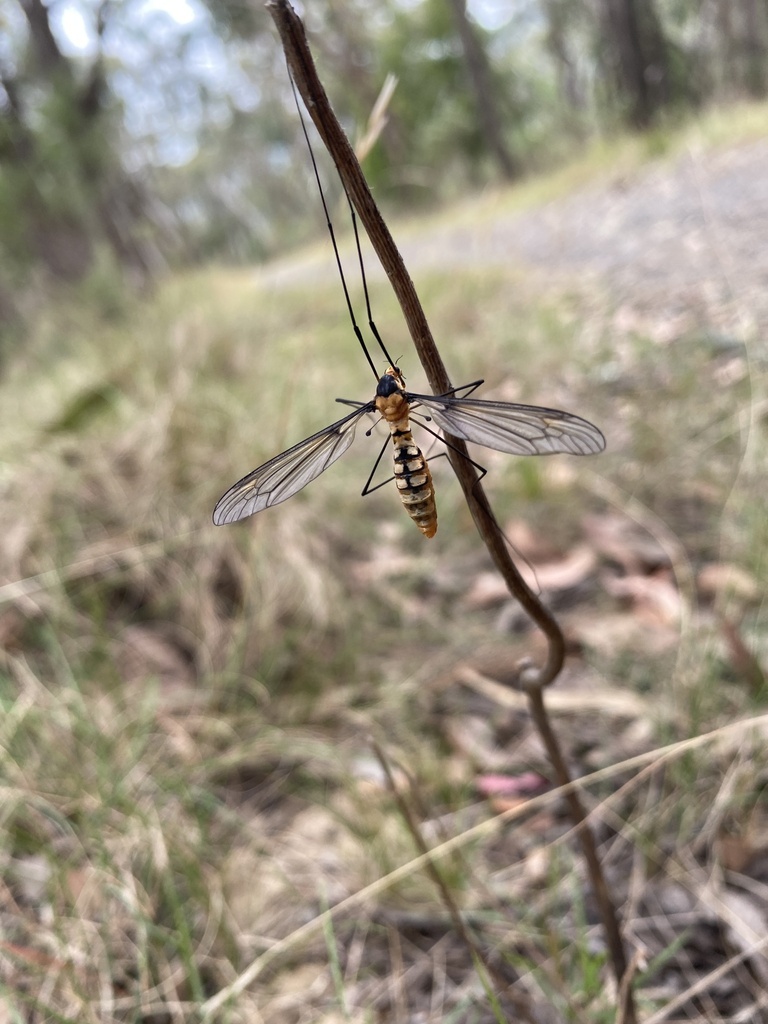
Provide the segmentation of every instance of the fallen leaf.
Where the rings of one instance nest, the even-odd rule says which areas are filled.
[[[606,575],[603,580],[604,587],[611,596],[629,600],[635,613],[649,621],[667,625],[679,624],[682,610],[682,600],[679,591],[667,573],[657,573],[653,575],[630,575],[619,577]]]
[[[657,621],[647,620],[633,612],[602,613],[599,617],[572,617],[569,622],[569,632],[586,647],[607,657],[611,657],[624,650],[643,651],[646,656],[658,656],[676,647],[680,638],[679,630],[669,625]]]
[[[648,572],[670,564],[669,556],[663,547],[654,537],[632,520],[618,514],[588,515],[584,520],[584,527],[588,540],[599,554],[621,565],[630,573]]]
[[[594,571],[597,565],[596,551],[585,545],[579,545],[571,550],[567,555],[559,560],[541,563],[519,564],[518,569],[528,585],[537,590],[552,592],[568,590],[585,581]],[[511,596],[505,583],[497,572],[485,572],[477,575],[463,601],[470,609],[480,609],[492,607],[510,600]]]
[[[504,524],[504,534],[515,550],[525,558],[536,563],[541,563],[556,559],[559,553],[548,540],[536,533],[530,523],[522,519],[513,519]]]
[[[470,588],[463,599],[463,604],[468,608],[474,610],[489,608],[504,602],[510,598],[509,590],[499,574],[495,572],[483,572],[476,575]]]
[[[515,775],[485,774],[477,777],[475,781],[475,787],[482,796],[506,797],[523,797],[527,798],[547,790],[550,786],[549,780],[537,772],[526,772]]]
[[[547,591],[554,591],[570,589],[585,581],[595,569],[597,564],[597,559],[595,551],[586,545],[581,545],[572,549],[563,559],[535,566],[536,578],[541,589]]]

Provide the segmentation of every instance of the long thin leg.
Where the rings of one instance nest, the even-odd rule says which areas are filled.
[[[307,129],[298,99],[296,88],[289,71],[289,76],[293,93],[303,132],[309,151],[315,178],[318,188],[326,220],[326,224],[331,240],[344,295],[352,325],[355,335],[377,380],[379,375],[357,323],[347,285],[331,219],[320,179],[319,172]],[[360,262],[362,267],[362,257],[354,212],[351,202],[347,193],[347,199],[352,211],[353,223]],[[370,307],[367,297],[367,287],[364,276],[363,281],[370,316]],[[386,356],[386,350],[376,334],[378,340]],[[342,180],[342,185],[346,195],[346,188]]]
[[[352,220],[352,228],[354,232],[354,243],[357,248],[357,256],[360,266],[360,277],[362,281],[362,292],[366,297],[366,310],[368,314],[368,324],[374,337],[379,343],[379,347],[382,351],[390,367],[395,365],[393,360],[379,334],[379,330],[374,323],[374,316],[371,310],[371,298],[368,293],[368,281],[366,277],[366,266],[362,258],[362,250],[360,246],[360,238],[357,229],[357,220],[347,188],[342,178],[341,186],[344,190]]]
[[[428,427],[423,421],[423,417],[416,416],[422,428],[426,430],[461,457],[466,460],[478,471],[479,475],[472,485],[473,489],[479,484],[488,471],[463,452],[459,451],[456,447],[435,431]],[[491,513],[501,535],[509,547],[529,568],[536,580],[536,574],[535,569],[530,560],[521,552],[515,546],[498,523],[494,513]],[[444,452],[428,460],[433,461],[437,458],[448,455]],[[536,582],[538,588],[538,579]]]
[[[481,481],[488,471],[463,452],[458,450],[454,445],[448,442],[445,438],[429,427],[423,421],[423,417],[415,416],[421,427],[434,436],[461,457],[466,460],[478,471],[479,475],[472,485],[473,490]],[[515,546],[501,527],[493,511],[491,514],[501,535],[509,547],[529,568],[536,580],[536,574],[535,569],[530,560],[521,552]],[[439,454],[429,461],[441,457]]]
[[[421,421],[420,426],[467,461],[478,471],[479,475],[475,483],[479,483],[487,473],[487,469],[476,462],[455,447],[439,434],[428,427]],[[386,441],[384,446],[379,454],[373,469],[369,477],[364,490],[361,494],[366,495],[392,482],[395,478],[394,476],[390,477],[386,480],[372,488],[368,486],[382,458],[387,445]],[[447,457],[447,453],[443,452],[433,456],[425,457],[427,462],[432,462],[441,457]]]
[[[486,468],[476,462],[441,435],[426,424],[432,418],[418,415],[413,416],[421,427],[467,461],[478,471],[479,475],[475,483],[479,483],[488,472]],[[393,481],[395,477],[391,477],[374,487],[370,487],[371,482],[380,463],[388,444],[388,438],[379,453],[361,494],[365,496],[370,494]],[[483,379],[453,389],[445,395],[439,397],[446,397],[450,394],[466,390],[469,395],[483,383]],[[339,403],[359,408],[368,403],[359,403],[352,400],[336,399]],[[442,453],[427,460],[432,461],[447,454]],[[373,427],[365,433],[370,437]],[[375,326],[371,328],[375,331]]]
[[[392,482],[396,479],[394,475],[386,480],[372,488],[363,492],[363,496],[369,494]],[[425,461],[432,462],[441,457],[447,457],[447,453],[443,452],[431,457]],[[381,458],[382,452],[377,461],[377,465]],[[374,467],[374,473],[376,468]],[[369,483],[371,478],[369,477]]]
[[[362,409],[371,405],[371,403],[359,402],[355,400],[350,400],[337,398],[335,401],[340,404],[344,404],[353,408]],[[366,430],[366,436],[370,436],[377,425],[381,422],[381,418],[378,418],[370,428]],[[368,411],[370,415],[375,415],[376,410],[371,407]]]
[[[428,419],[417,414],[413,416],[422,428],[431,434],[462,458],[469,462],[480,474],[475,483],[479,483],[488,472],[486,468],[476,462],[450,442],[443,436],[428,426],[424,420]],[[436,455],[434,458],[441,457]]]
[[[451,389],[451,391],[438,397],[449,397],[451,393],[455,393],[469,388],[467,394],[461,397],[466,397],[479,387],[484,381],[480,380],[470,384]],[[355,408],[359,408],[371,404],[370,402],[363,402],[340,398],[334,399],[338,404],[343,404]],[[414,407],[418,408],[419,403],[414,403]],[[423,417],[428,421],[432,418],[430,417]]]
[[[375,338],[379,344],[387,359],[390,366],[395,366],[396,364],[389,355],[376,326],[371,316],[370,304],[368,298],[367,285],[364,285],[366,301],[369,319],[369,326]],[[361,270],[362,268],[362,255],[361,258]],[[360,252],[359,247],[357,252]]]
[[[354,400],[350,400],[339,398],[338,397],[335,401],[340,404],[343,404],[355,408],[361,408],[370,404],[371,403],[362,402]]]
[[[370,474],[362,491],[360,496],[366,496],[389,483],[394,477],[388,479],[375,487],[370,487],[371,482],[375,473],[388,446],[390,439],[387,438],[378,455]]]
[[[447,392],[442,395],[435,397],[449,397],[456,394],[457,392],[466,390],[468,394],[461,396],[465,398],[471,394],[480,386],[484,383],[484,379],[479,379],[469,384],[456,387],[453,387]]]
[[[478,387],[484,383],[483,378],[469,384],[452,388],[447,392],[441,395],[434,397],[443,398],[448,398],[456,395],[457,392],[466,390],[467,394],[461,396],[463,399],[469,397]],[[415,401],[409,402],[411,410],[419,408],[422,403]],[[428,421],[432,419],[430,416],[423,417]]]
[[[353,408],[362,409],[372,405],[369,403],[359,402],[355,400],[350,400],[337,398],[335,401],[340,404],[344,404]],[[366,430],[366,436],[370,437],[381,419],[377,419],[370,428]],[[375,415],[375,410],[373,407],[368,410],[370,415]]]

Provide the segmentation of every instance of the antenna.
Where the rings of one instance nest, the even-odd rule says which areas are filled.
[[[373,361],[356,320],[347,285],[332,223],[320,178],[317,164],[299,101],[295,84],[289,70],[289,78],[302,129],[307,145],[326,220],[326,224],[331,240],[346,303],[353,329],[368,362],[377,380],[381,377]],[[357,219],[352,202],[342,179],[340,179],[350,211],[359,263],[369,326],[385,357],[389,366],[396,366],[395,362],[388,353],[372,318],[370,301],[360,242]]]

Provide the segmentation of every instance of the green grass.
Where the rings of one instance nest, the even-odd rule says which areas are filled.
[[[491,815],[472,793],[473,775],[489,769],[480,752],[507,751],[500,764],[545,770],[521,713],[474,705],[456,683],[440,683],[494,635],[500,609],[465,603],[473,582],[489,567],[445,459],[435,463],[440,529],[425,543],[389,488],[359,497],[379,442],[360,433],[354,450],[295,499],[236,528],[216,529],[209,523],[216,497],[243,473],[342,414],[335,397],[368,400],[373,382],[344,316],[337,282],[263,287],[250,271],[208,270],[165,282],[150,300],[124,305],[111,299],[108,314],[80,301],[42,310],[22,349],[8,365],[1,394],[0,853],[4,878],[1,995],[13,1020],[199,1020],[201,1006],[266,952],[272,958],[247,989],[213,1017],[221,1021],[378,1020],[416,1011],[430,985],[435,1019],[488,1019],[487,999],[427,877],[419,868],[307,935],[297,931],[318,913],[381,879],[417,854],[371,759],[368,734],[379,735],[425,810],[422,816],[431,846]],[[628,332],[620,337],[587,288],[565,295],[533,285],[518,270],[421,275],[422,297],[454,382],[485,376],[484,394],[568,407],[604,426],[610,448],[603,458],[575,466],[566,460],[517,460],[485,452],[486,486],[503,525],[521,518],[561,556],[583,540],[583,516],[612,510],[671,549],[672,570],[726,561],[765,581],[764,426],[758,419],[747,460],[736,418],[763,398],[755,376],[718,385],[721,360],[705,347],[684,343],[662,346]],[[565,623],[590,620],[600,632],[624,615],[638,626],[614,641],[589,644],[575,664],[583,678],[649,699],[647,721],[613,723],[578,714],[559,719],[565,743],[583,770],[761,712],[724,643],[717,616],[745,617],[749,642],[764,655],[768,644],[760,600],[726,595],[688,607],[678,643],[657,647],[658,630],[602,585],[617,566],[605,555],[588,587],[562,606]],[[442,864],[457,899],[470,915],[483,916],[482,939],[540,1001],[560,1007],[565,1019],[612,1020],[597,931],[577,879],[581,869],[553,803],[541,805],[553,822],[493,829]],[[591,789],[603,851],[616,871],[632,863],[647,884],[669,864],[700,854],[702,828],[745,835],[760,825],[764,744],[732,741],[668,761],[635,789],[614,799],[623,772]],[[416,391],[424,386],[393,299],[384,283],[374,282],[376,321]],[[562,193],[586,172],[531,185],[526,199]],[[534,637],[499,636],[506,662],[536,649]],[[632,383],[619,392],[601,380],[600,363],[610,354],[617,379]],[[391,922],[408,913],[420,915],[421,928]]]

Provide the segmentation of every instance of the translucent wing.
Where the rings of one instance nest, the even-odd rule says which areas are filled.
[[[372,411],[372,403],[368,403],[260,466],[235,484],[218,500],[213,513],[214,525],[230,524],[282,502],[291,497],[322,473],[343,455],[353,442],[358,421],[365,414]]]
[[[597,454],[605,448],[605,439],[601,431],[591,423],[573,414],[548,408],[511,403],[449,396],[427,396],[407,393],[408,402],[421,406],[442,430],[456,437],[493,449],[517,455],[545,455],[563,453],[578,455]]]

